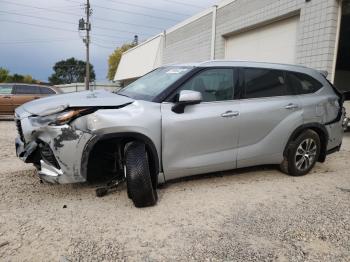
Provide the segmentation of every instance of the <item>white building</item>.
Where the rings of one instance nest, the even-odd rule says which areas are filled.
[[[224,0],[217,5],[186,20],[124,53],[114,79],[126,84],[162,65],[175,63],[198,62],[213,59],[248,60],[297,64],[308,66],[316,69],[329,71],[328,78],[340,88],[350,90],[350,0]]]

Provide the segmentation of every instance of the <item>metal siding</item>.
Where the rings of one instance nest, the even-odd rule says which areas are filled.
[[[163,59],[163,64],[177,63],[196,62],[208,60],[210,59],[211,44],[212,20],[212,14],[208,14],[182,27],[171,32],[166,35],[165,44],[164,54]]]

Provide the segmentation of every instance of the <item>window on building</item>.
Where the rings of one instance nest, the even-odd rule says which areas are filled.
[[[293,93],[289,88],[286,83],[283,71],[278,70],[264,69],[246,68],[244,70],[245,90],[245,94],[244,98],[257,98],[268,97],[281,96],[292,95]]]

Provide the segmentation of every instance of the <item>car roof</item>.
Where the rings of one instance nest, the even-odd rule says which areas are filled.
[[[54,86],[39,84],[31,83],[33,84],[25,83],[0,83],[0,85],[7,85],[16,86],[14,85],[19,86],[31,86],[44,87],[49,88],[53,90],[58,94],[59,94],[63,93],[61,89],[57,88]]]
[[[280,63],[258,62],[253,61],[231,60],[211,60],[203,62],[195,63],[172,64],[168,66],[176,66],[199,67],[207,68],[212,67],[238,67],[255,68],[272,69],[288,71],[298,72],[310,75],[312,76],[321,82],[325,82],[325,76],[328,74],[324,71],[320,71],[304,66],[300,65],[286,64]]]

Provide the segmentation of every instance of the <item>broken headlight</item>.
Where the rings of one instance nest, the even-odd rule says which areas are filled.
[[[69,109],[62,112],[50,115],[40,117],[36,117],[36,121],[40,124],[57,125],[62,125],[67,124],[71,121],[77,118],[90,112],[89,108],[75,108],[73,109]]]

